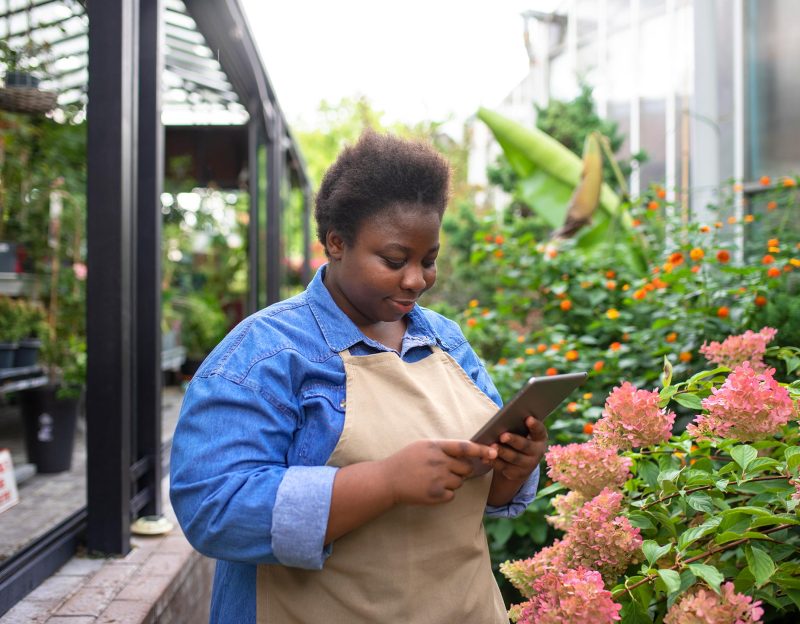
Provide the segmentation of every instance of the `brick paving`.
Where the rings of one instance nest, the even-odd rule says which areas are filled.
[[[46,581],[0,618],[0,624],[128,624],[191,624],[207,621],[213,562],[196,553],[186,540],[176,522],[166,494],[168,488],[166,478],[163,485],[164,497],[164,515],[176,525],[166,536],[132,537],[132,550],[127,556],[107,559],[75,556]]]
[[[86,505],[86,469],[85,420],[80,417],[77,429],[71,470],[63,473],[34,476],[19,487],[19,504],[0,514],[0,563],[45,534],[68,517]],[[16,467],[26,461],[21,420],[18,407],[5,405],[0,411],[0,447],[9,448]],[[178,414],[183,393],[178,386],[165,386],[162,398],[162,440],[171,440]]]

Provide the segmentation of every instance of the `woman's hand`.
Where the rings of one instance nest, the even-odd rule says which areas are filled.
[[[410,444],[380,463],[384,477],[391,491],[395,504],[435,504],[450,501],[455,496],[455,492],[471,474],[473,470],[473,461],[489,464],[498,457],[498,449],[464,440],[422,440]]]
[[[492,445],[497,451],[498,455],[493,464],[494,475],[489,497],[489,504],[496,506],[508,503],[541,462],[547,447],[547,430],[541,421],[530,416],[524,421],[529,433],[526,437],[508,432],[501,435],[498,443]]]

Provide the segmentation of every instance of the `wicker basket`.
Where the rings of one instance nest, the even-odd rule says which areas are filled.
[[[44,113],[50,111],[56,106],[57,100],[57,92],[45,91],[34,87],[22,86],[7,87],[0,87],[0,109],[13,112],[34,113]]]

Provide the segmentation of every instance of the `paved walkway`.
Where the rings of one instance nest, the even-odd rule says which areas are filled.
[[[45,534],[68,517],[86,505],[86,471],[85,421],[82,417],[78,423],[71,471],[47,475],[37,475],[22,484],[19,489],[20,503],[0,514],[0,563]],[[21,418],[17,407],[5,406],[0,411],[0,447],[9,448],[15,465],[21,465],[26,459],[23,439]],[[178,386],[166,386],[162,395],[162,440],[170,442],[176,424],[183,393]]]

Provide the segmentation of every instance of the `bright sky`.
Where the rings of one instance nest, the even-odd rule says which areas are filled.
[[[376,109],[386,111],[385,121],[445,120],[451,114],[458,120],[467,119],[480,105],[491,107],[499,103],[527,74],[528,60],[523,39],[523,21],[520,14],[542,0],[406,0],[399,2],[356,0],[241,0],[282,109],[291,124],[311,122],[318,103],[324,99],[334,103],[347,96],[365,95]]]

